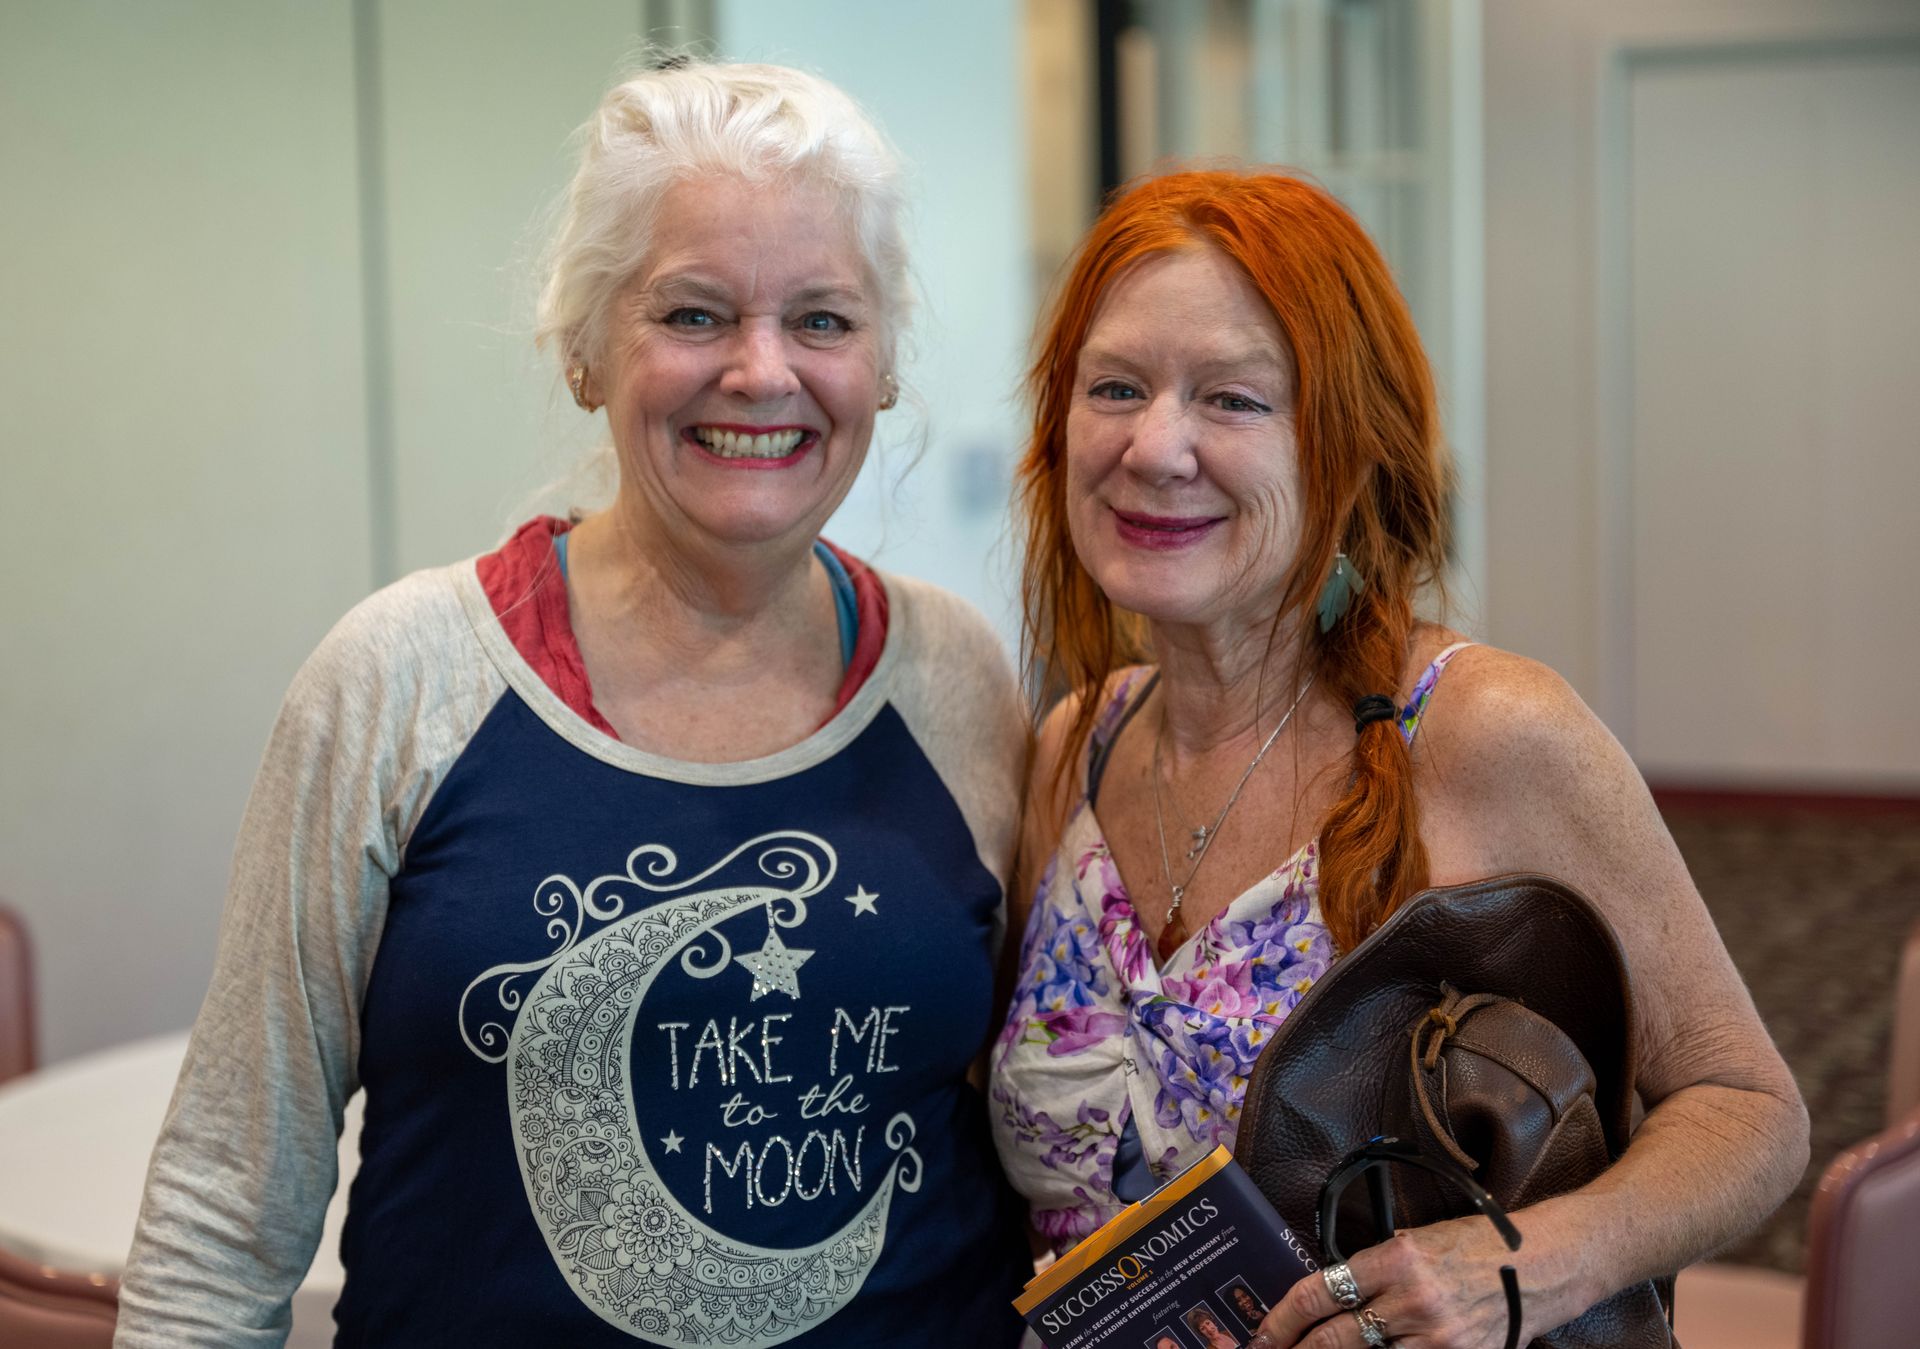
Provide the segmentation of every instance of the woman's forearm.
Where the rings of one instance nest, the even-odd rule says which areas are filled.
[[[1738,1238],[1757,1224],[1788,1195],[1804,1171],[1808,1154],[1808,1116],[1796,1092],[1790,1095],[1701,1084],[1674,1093],[1649,1113],[1623,1157],[1597,1180],[1575,1192],[1547,1200],[1514,1215],[1532,1252],[1522,1250],[1527,1282],[1543,1293],[1560,1319],[1535,1323],[1550,1329],[1618,1290],[1657,1275],[1672,1273]]]

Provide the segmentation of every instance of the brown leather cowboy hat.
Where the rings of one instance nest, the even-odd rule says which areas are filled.
[[[1560,881],[1541,875],[1510,875],[1417,894],[1319,980],[1289,1015],[1259,1058],[1247,1090],[1235,1156],[1297,1234],[1315,1233],[1318,1190],[1339,1159],[1374,1136],[1388,1133],[1430,1147],[1411,1089],[1410,1040],[1451,992],[1507,998],[1562,1032],[1592,1069],[1590,1080],[1554,1046],[1552,1030],[1541,1028],[1505,1066],[1523,1083],[1563,1096],[1586,1080],[1610,1162],[1624,1150],[1633,1124],[1635,1064],[1631,991],[1624,956],[1612,928],[1591,902]],[[1402,1226],[1453,1215],[1458,1204],[1435,1193],[1404,1196]],[[1482,1092],[1500,1109],[1503,1097],[1524,1095],[1502,1073],[1483,1073]],[[1518,1205],[1541,1195],[1506,1193],[1480,1169],[1475,1173],[1503,1204]],[[1457,1058],[1448,1096],[1465,1091]],[[1515,1101],[1515,1110],[1541,1112],[1540,1104]],[[1560,1188],[1571,1188],[1591,1175],[1571,1178]],[[1528,1146],[1524,1123],[1518,1145]]]

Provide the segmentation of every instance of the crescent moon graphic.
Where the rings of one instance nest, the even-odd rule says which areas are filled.
[[[882,1135],[895,1155],[873,1196],[840,1231],[808,1247],[772,1250],[733,1240],[699,1220],[673,1197],[650,1160],[638,1122],[629,1067],[637,1015],[659,971],[676,958],[689,976],[711,979],[734,960],[730,943],[714,928],[735,915],[763,907],[773,928],[794,928],[806,921],[806,900],[830,884],[836,865],[834,850],[817,836],[789,830],[752,839],[697,875],[669,883],[678,861],[670,849],[651,843],[630,853],[625,874],[599,877],[583,891],[562,875],[544,881],[535,900],[559,946],[543,961],[496,966],[472,982],[461,999],[461,1030],[471,1051],[490,1062],[504,1061],[517,1156],[531,1208],[555,1262],[583,1302],[605,1321],[644,1341],[665,1345],[728,1344],[752,1349],[779,1344],[829,1319],[857,1293],[882,1251],[893,1190],[918,1191],[922,1172],[913,1119],[901,1112],[888,1120]],[[625,886],[659,894],[689,890],[756,849],[758,870],[781,885],[731,885],[662,899],[626,915]],[[468,1035],[467,998],[488,982],[502,1009],[520,1012],[510,1034],[490,1020]],[[587,918],[614,920],[582,941],[580,935]],[[542,969],[522,1005],[515,983]]]

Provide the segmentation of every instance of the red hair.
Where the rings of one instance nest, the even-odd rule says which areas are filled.
[[[1146,654],[1142,619],[1111,604],[1081,564],[1069,538],[1065,489],[1066,427],[1079,354],[1101,299],[1116,280],[1145,257],[1200,246],[1213,247],[1235,263],[1270,307],[1289,344],[1296,373],[1295,420],[1303,517],[1298,549],[1283,580],[1275,630],[1291,615],[1300,636],[1299,665],[1344,707],[1371,692],[1396,696],[1414,625],[1413,602],[1420,587],[1437,581],[1446,558],[1449,472],[1429,365],[1386,262],[1354,218],[1322,188],[1274,173],[1179,172],[1139,183],[1114,200],[1091,229],[1047,318],[1029,378],[1034,430],[1016,476],[1026,538],[1023,591],[1028,666],[1082,694],[1056,770],[1055,792],[1084,754],[1109,675]],[[1395,722],[1373,722],[1357,736],[1349,785],[1327,816],[1319,835],[1322,911],[1338,947],[1349,950],[1427,880],[1427,859],[1418,833],[1410,757]],[[1365,583],[1344,614],[1323,634],[1311,608],[1342,549]]]

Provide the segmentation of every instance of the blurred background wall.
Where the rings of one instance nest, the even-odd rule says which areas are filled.
[[[1825,0],[1489,3],[1486,7],[1485,68],[1488,436],[1488,623],[1495,638],[1556,665],[1590,699],[1656,782],[1911,792],[1920,776],[1920,721],[1894,713],[1885,695],[1920,671],[1919,546],[1911,523],[1920,493],[1920,385],[1912,374],[1920,324],[1920,6]]]
[[[54,1060],[190,1021],[205,985],[231,842],[257,756],[287,679],[328,626],[358,598],[406,571],[488,549],[596,439],[526,335],[545,213],[568,176],[567,136],[650,38],[811,67],[844,85],[874,112],[916,168],[916,263],[925,301],[904,404],[830,535],[881,562],[960,590],[1016,636],[1004,502],[1022,420],[1017,386],[1036,309],[1106,186],[1172,158],[1231,156],[1296,164],[1343,195],[1387,247],[1434,356],[1458,458],[1456,622],[1565,672],[1659,782],[1701,788],[1920,796],[1920,721],[1907,713],[1920,656],[1916,611],[1920,312],[1920,7],[1898,0],[979,0],[960,6],[904,0],[554,0],[536,7],[499,0],[13,0],[0,8],[0,566],[0,894],[27,913],[39,943],[45,1057]]]

